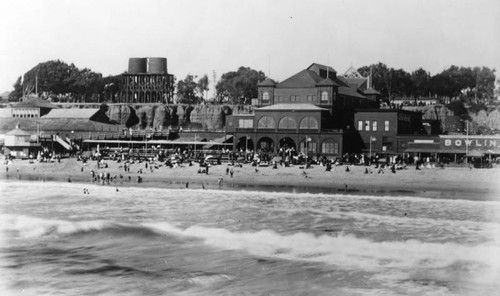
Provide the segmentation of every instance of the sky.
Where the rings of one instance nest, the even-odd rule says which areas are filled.
[[[0,92],[10,91],[17,78],[41,62],[58,59],[81,68],[88,68],[105,76],[120,74],[127,70],[129,57],[167,57],[168,73],[174,74],[179,81],[189,74],[201,76],[207,74],[212,83],[214,70],[218,80],[223,73],[237,70],[240,65],[263,71],[269,77],[281,81],[315,63],[329,64],[341,75],[351,66],[356,68],[380,62],[392,67],[410,72],[422,67],[433,75],[453,65],[468,67],[483,66],[496,69],[500,77],[500,0],[349,0],[140,0],[82,0],[78,1],[60,0],[2,0],[0,22]],[[208,93],[214,92],[212,84]]]

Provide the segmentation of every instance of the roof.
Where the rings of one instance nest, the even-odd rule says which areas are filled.
[[[312,63],[307,69],[308,70],[310,70],[315,67],[319,68],[321,70],[325,70],[325,71],[337,73],[337,71],[331,67],[329,66],[324,65],[316,63]]]
[[[417,147],[413,147],[405,150],[404,153],[445,153],[445,151],[443,151],[439,148],[433,148]]]
[[[0,92],[0,97],[9,97],[11,93],[12,92],[6,91],[1,93]]]
[[[305,69],[283,81],[276,86],[279,88],[312,88],[317,86],[315,85],[324,79],[313,71]]]
[[[268,78],[265,79],[261,82],[258,83],[257,86],[276,86],[276,84],[272,79]]]
[[[258,108],[255,110],[259,111],[276,111],[287,110],[306,111],[320,111],[327,110],[327,109],[319,107],[315,105],[307,103],[285,103],[283,104],[277,104],[269,106]]]
[[[343,77],[350,85],[355,85],[357,89],[361,87],[367,83],[367,79],[365,78],[353,78]]]
[[[365,80],[367,79],[362,76],[352,65],[344,74],[343,76],[346,78],[353,79],[359,78],[363,78]]]
[[[96,108],[81,109],[77,108],[62,108],[60,109],[54,109],[44,116],[44,118],[82,118],[87,119],[94,115],[100,109]]]
[[[419,112],[402,109],[355,109],[355,112],[358,113],[369,113],[373,112],[380,113],[396,113],[415,114],[422,114]]]
[[[366,97],[360,94],[356,91],[349,87],[345,86],[340,86],[338,89],[338,94],[353,97],[360,98],[364,98]]]
[[[369,95],[373,94],[380,95],[380,92],[379,92],[372,88],[369,88],[365,90],[364,93],[365,95]]]
[[[329,78],[327,78],[323,80],[318,83],[317,82],[317,86],[338,86],[338,83],[337,83],[331,79]]]
[[[21,102],[13,106],[13,108],[51,108],[49,109],[60,108],[48,101],[42,99],[37,96],[28,96]]]
[[[358,98],[364,98],[366,97],[359,93],[354,89],[349,86],[348,81],[344,77],[338,76],[333,79],[329,78],[323,78],[317,73],[310,69],[316,67],[326,70],[328,68],[331,72],[335,71],[333,68],[318,64],[314,63],[306,69],[301,71],[285,80],[277,85],[277,88],[314,88],[321,85],[331,85],[338,86],[338,93],[341,95]]]
[[[15,129],[11,131],[6,133],[6,135],[23,136],[31,136],[31,134],[19,128],[19,124]]]

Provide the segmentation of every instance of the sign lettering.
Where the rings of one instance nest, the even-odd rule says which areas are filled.
[[[440,147],[443,152],[460,153],[465,153],[468,151],[476,150],[486,153],[500,154],[500,142],[497,137],[490,138],[486,136],[476,136],[473,135],[469,136],[442,136],[440,139]]]

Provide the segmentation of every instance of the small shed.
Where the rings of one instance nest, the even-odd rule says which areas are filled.
[[[4,139],[4,155],[9,155],[13,157],[20,158],[27,158],[31,155],[36,155],[37,151],[39,150],[40,144],[31,142],[31,134],[21,129],[18,122],[15,129],[5,134]]]

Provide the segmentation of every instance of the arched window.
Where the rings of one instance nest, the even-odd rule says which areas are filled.
[[[309,117],[304,117],[301,121],[299,127],[301,129],[318,129],[318,121],[313,117],[307,116]]]
[[[268,116],[264,116],[260,118],[257,125],[258,128],[271,129],[271,128],[274,129],[275,127],[275,121],[272,117]]]
[[[321,94],[321,101],[328,101],[328,99],[329,95],[327,91],[323,91]]]
[[[263,92],[262,99],[264,101],[269,101],[269,93],[267,92]]]
[[[296,129],[297,127],[296,121],[293,118],[286,116],[279,121],[279,126],[278,124],[279,129]]]

